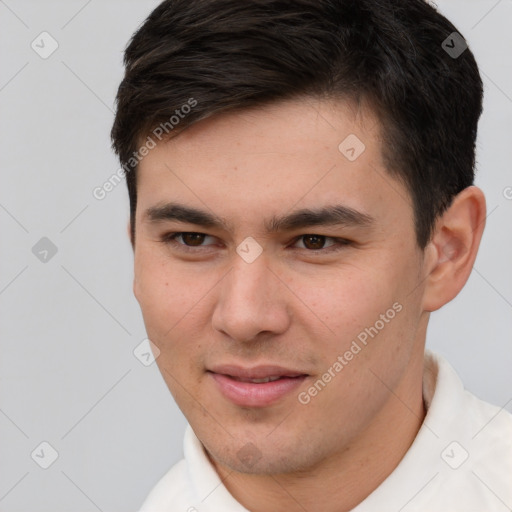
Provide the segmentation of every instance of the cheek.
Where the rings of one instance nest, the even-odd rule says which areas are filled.
[[[310,319],[308,323],[317,322],[319,326],[329,330],[331,335],[340,341],[346,341],[370,323],[373,324],[396,300],[396,289],[388,282],[383,280],[383,273],[367,267],[348,267],[338,268],[319,277],[309,276],[295,278],[292,287],[298,298],[304,302]]]
[[[394,254],[390,251],[376,251],[374,259],[370,255],[362,257],[358,264],[344,265],[318,276],[308,275],[294,278],[293,288],[297,295],[308,307],[302,307],[301,323],[309,328],[311,339],[315,339],[316,344],[322,344],[322,360],[327,369],[336,361],[338,356],[346,354],[349,361],[348,367],[343,372],[351,383],[351,389],[357,388],[354,383],[359,378],[356,373],[363,367],[382,367],[381,362],[390,360],[393,367],[393,358],[407,357],[414,334],[415,307],[410,307],[411,297],[407,297],[418,269],[412,263],[412,256],[408,258],[404,255]]]
[[[135,265],[134,291],[142,312],[148,337],[157,344],[164,359],[177,356],[181,351],[189,355],[199,351],[202,343],[206,343],[204,329],[204,321],[211,306],[209,294],[220,279],[205,268],[201,271],[179,262],[171,262],[151,247],[136,254]]]
[[[134,290],[141,309],[148,338],[153,341],[160,351],[156,362],[169,389],[180,406],[187,408],[194,405],[188,403],[189,395],[183,391],[184,384],[190,393],[197,382],[197,369],[201,367],[201,356],[206,340],[199,334],[200,324],[199,315],[204,314],[204,297],[207,292],[200,279],[190,277],[195,275],[177,265],[164,261],[153,251],[141,251],[136,257]]]
[[[145,320],[149,320],[152,325],[156,323],[163,322],[172,325],[174,319],[180,312],[180,304],[184,303],[182,295],[183,284],[179,275],[173,275],[166,266],[149,258],[144,259],[142,258],[136,262],[135,271],[134,291],[141,308]]]
[[[168,346],[167,340],[179,324],[179,320],[185,316],[190,302],[194,299],[194,287],[186,286],[184,274],[178,272],[161,258],[156,251],[143,248],[136,252],[135,261],[134,293],[140,306],[148,336],[163,352]]]
[[[176,318],[182,316],[191,303],[196,302],[201,291],[201,281],[194,278],[195,274],[181,264],[171,261],[160,247],[153,247],[148,245],[137,250],[135,256],[134,292],[144,314],[156,320],[160,318],[169,324]]]

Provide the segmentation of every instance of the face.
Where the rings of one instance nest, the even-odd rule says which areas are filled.
[[[134,292],[142,310],[149,339],[159,348],[158,366],[174,398],[214,462],[245,473],[285,473],[309,469],[348,448],[387,408],[389,390],[404,385],[411,360],[423,351],[424,317],[421,306],[424,258],[416,243],[411,202],[406,189],[386,172],[382,159],[379,124],[369,110],[358,109],[348,103],[309,99],[289,101],[202,121],[168,142],[161,142],[139,163]]]

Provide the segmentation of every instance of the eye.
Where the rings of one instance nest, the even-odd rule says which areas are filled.
[[[296,240],[295,244],[300,243],[298,248],[308,250],[309,252],[314,251],[330,252],[341,249],[342,247],[350,244],[349,240],[339,238],[329,237],[323,235],[313,234],[305,234],[307,235],[302,235]],[[331,242],[329,245],[326,245],[327,240]]]
[[[170,233],[164,236],[161,241],[164,243],[171,244],[187,250],[190,248],[199,247],[203,247],[206,245],[214,245],[212,244],[207,244],[203,245],[203,242],[208,238],[214,239],[214,237],[207,235],[203,233],[195,232],[180,232],[176,233]]]

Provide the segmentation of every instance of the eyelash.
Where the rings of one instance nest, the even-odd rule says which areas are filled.
[[[296,237],[292,242],[292,246],[302,238],[309,236],[318,236],[323,237],[327,240],[332,240],[334,244],[325,248],[318,249],[296,248],[312,254],[318,254],[320,253],[325,254],[342,250],[343,248],[352,244],[350,240],[322,235],[315,233],[309,233]],[[176,239],[180,236],[186,234],[194,234],[207,236],[211,236],[204,233],[196,232],[174,232],[163,235],[160,241],[167,245],[172,245],[182,251],[192,253],[197,253],[197,250],[209,246],[190,246],[177,242]]]

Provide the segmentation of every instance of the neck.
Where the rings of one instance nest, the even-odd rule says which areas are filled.
[[[416,377],[423,374],[423,353],[411,361],[407,373],[397,387],[390,393],[387,401],[368,428],[354,439],[350,444],[307,472],[296,474],[256,475],[235,472],[211,459],[225,486],[238,502],[252,512],[304,512],[304,510],[321,510],[325,512],[343,512],[351,510],[360,503],[380,485],[395,469],[412,444],[423,422],[426,412],[424,408],[422,390],[422,380]]]

